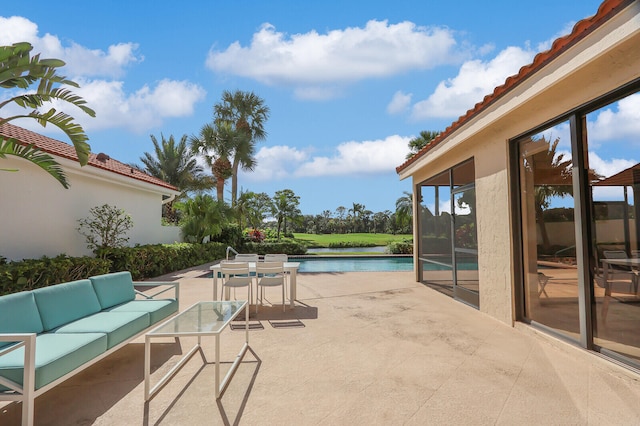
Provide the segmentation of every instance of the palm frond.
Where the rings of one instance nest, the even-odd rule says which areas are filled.
[[[41,168],[53,177],[67,190],[70,185],[62,168],[51,156],[34,147],[32,144],[24,146],[19,144],[14,138],[0,139],[0,158],[6,158],[7,155],[15,156],[29,161]],[[13,169],[0,169],[6,171],[16,171]]]

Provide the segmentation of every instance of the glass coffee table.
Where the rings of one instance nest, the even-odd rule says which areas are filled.
[[[197,303],[145,334],[145,400],[147,401],[155,395],[196,352],[200,351],[206,363],[206,358],[201,348],[201,337],[206,336],[215,336],[215,394],[218,399],[228,383],[231,377],[239,365],[248,348],[249,336],[249,307],[247,301],[205,301]],[[197,344],[179,360],[177,364],[154,386],[150,387],[150,374],[151,365],[150,361],[151,343],[152,339],[163,337],[172,337],[176,338],[190,336],[197,336]],[[238,315],[244,308],[245,312],[245,343],[222,382],[220,380],[220,334]]]

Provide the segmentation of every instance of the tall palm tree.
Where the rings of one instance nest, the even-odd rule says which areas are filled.
[[[145,152],[140,159],[144,167],[132,164],[133,167],[142,169],[145,173],[163,180],[168,183],[177,187],[182,192],[176,199],[163,205],[163,217],[172,222],[178,222],[179,218],[173,206],[175,201],[186,198],[189,192],[194,191],[208,190],[215,186],[215,182],[211,177],[204,174],[204,170],[197,162],[192,152],[187,145],[187,135],[183,135],[177,144],[172,134],[167,140],[161,133],[161,142],[159,142],[154,135],[150,135],[154,148],[154,154]]]
[[[421,131],[419,136],[412,139],[408,143],[410,150],[406,157],[408,159],[410,158],[431,142],[433,140],[440,134],[440,132],[434,131]]]
[[[177,144],[172,134],[167,140],[162,133],[160,143],[154,135],[150,135],[154,148],[154,155],[146,151],[140,159],[144,166],[144,171],[149,174],[179,188],[182,192],[180,198],[186,197],[187,192],[207,190],[214,187],[215,183],[211,177],[204,174],[204,168],[198,164],[194,155],[187,144],[188,135],[183,135]]]
[[[234,92],[224,91],[222,95],[222,101],[214,106],[214,123],[231,122],[241,137],[237,140],[238,144],[233,149],[232,173],[231,177],[232,181],[232,205],[235,205],[237,197],[237,177],[240,166],[244,170],[253,170],[256,164],[254,156],[256,142],[266,139],[266,133],[264,125],[269,116],[270,108],[264,104],[264,100],[252,92],[245,92],[238,90]]]
[[[413,194],[407,191],[403,191],[403,196],[396,200],[396,220],[400,228],[411,225],[412,221],[413,213]]]
[[[201,130],[199,136],[192,136],[190,140],[192,152],[202,156],[211,169],[216,180],[217,196],[218,201],[224,201],[224,188],[225,182],[233,173],[232,165],[229,159],[242,136],[236,131],[232,123],[225,121],[218,121],[214,125],[208,124],[204,125]]]
[[[95,112],[87,106],[85,101],[68,89],[56,85],[64,85],[79,88],[77,83],[57,74],[57,68],[66,65],[63,61],[56,59],[40,59],[39,53],[31,57],[32,46],[30,43],[23,42],[7,46],[0,46],[0,88],[25,90],[37,83],[36,93],[22,93],[0,102],[0,109],[10,104],[16,104],[24,108],[34,108],[29,113],[0,118],[0,126],[18,118],[32,118],[42,125],[51,124],[62,130],[73,144],[81,167],[87,164],[90,151],[87,135],[79,124],[75,123],[72,117],[51,107],[46,113],[37,110],[52,100],[61,101],[74,105],[91,117],[95,117]],[[24,146],[18,143],[15,139],[0,137],[0,158],[4,159],[8,155],[16,156],[27,160],[39,166],[57,180],[66,189],[69,185],[64,172],[60,166],[53,158],[30,145]]]

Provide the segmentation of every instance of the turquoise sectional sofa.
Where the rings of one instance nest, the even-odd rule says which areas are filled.
[[[134,284],[157,291],[152,295],[135,290],[130,272],[118,272],[7,295],[0,297],[0,400],[23,401],[22,425],[33,425],[33,404],[35,398],[85,368],[115,351],[142,334],[156,323],[177,313],[179,304],[179,282],[142,282]],[[156,297],[171,290],[174,297],[161,299]]]

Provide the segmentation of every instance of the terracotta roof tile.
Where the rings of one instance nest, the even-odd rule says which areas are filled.
[[[77,161],[77,157],[75,149],[72,145],[47,137],[20,127],[6,123],[0,126],[0,135],[9,138],[14,138],[20,143],[26,145],[32,144],[46,153],[60,157]],[[162,187],[170,190],[177,191],[177,188],[161,180],[114,159],[103,153],[97,154],[91,153],[86,167],[94,167]]]
[[[531,64],[521,67],[518,74],[508,77],[503,85],[496,87],[492,93],[487,96],[449,126],[427,145],[401,165],[396,168],[396,172],[399,173],[423,156],[462,126],[503,96],[540,70],[566,50],[574,45],[636,0],[605,0],[600,6],[596,14],[591,17],[583,19],[574,25],[571,33],[555,40],[549,50],[537,54]]]

